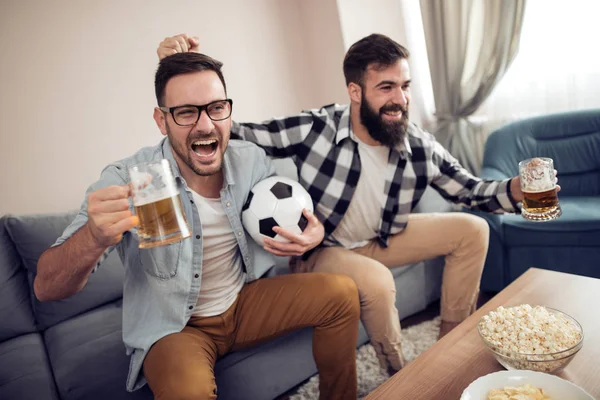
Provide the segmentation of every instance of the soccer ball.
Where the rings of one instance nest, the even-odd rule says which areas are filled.
[[[271,228],[278,226],[297,234],[301,234],[309,222],[301,212],[305,208],[313,213],[313,204],[310,195],[296,180],[279,176],[273,176],[259,182],[252,189],[242,209],[242,221],[245,228],[250,235],[260,246],[264,246],[264,238],[268,237],[281,242],[290,242],[287,239],[275,233]]]

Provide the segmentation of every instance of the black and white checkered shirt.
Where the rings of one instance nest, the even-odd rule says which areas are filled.
[[[331,235],[342,220],[353,196],[361,171],[361,166],[357,143],[350,138],[350,106],[329,105],[320,109],[307,111],[295,116],[278,118],[259,124],[249,123],[233,124],[232,135],[258,144],[270,155],[277,158],[291,157],[297,167],[300,183],[307,189],[315,204],[315,213],[325,227],[325,244],[336,244]],[[390,151],[387,169],[381,172],[387,177],[384,194],[387,198],[381,216],[378,238],[381,245],[387,247],[389,235],[402,231],[407,224],[409,214],[419,201],[428,185],[432,186],[446,199],[473,209],[491,212],[515,212],[517,205],[510,192],[510,180],[498,181],[484,181],[472,175],[458,164],[455,158],[436,141],[433,136],[410,123],[406,139]]]

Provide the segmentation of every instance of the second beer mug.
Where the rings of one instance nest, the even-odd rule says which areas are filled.
[[[519,164],[519,173],[521,184],[521,190],[524,196],[522,204],[522,214],[523,218],[533,221],[546,221],[553,220],[559,217],[562,213],[558,199],[556,188],[553,160],[550,158],[539,157],[521,161]]]
[[[186,220],[179,192],[168,160],[164,159],[158,162],[138,164],[129,168],[129,173],[132,189],[135,212],[139,219],[138,232],[140,248],[150,248],[176,242],[191,236],[190,228]]]

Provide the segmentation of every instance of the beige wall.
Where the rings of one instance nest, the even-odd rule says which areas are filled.
[[[86,187],[98,177],[102,167],[109,162],[129,155],[141,146],[154,144],[162,137],[151,118],[154,105],[153,77],[157,62],[155,48],[164,37],[183,32],[201,36],[201,50],[223,62],[230,95],[235,101],[234,119],[255,121],[333,102],[345,102],[345,90],[341,76],[341,61],[344,51],[335,0],[248,0],[228,1],[180,0],[169,2],[161,0],[52,0],[7,0],[0,4],[0,120],[2,124],[0,138],[0,215],[62,211],[79,207]]]
[[[401,21],[402,8],[401,2],[405,0],[369,0],[366,8],[364,0],[337,0],[338,7],[345,49],[349,48],[352,44],[363,37],[373,33],[380,33],[388,36],[402,44],[406,43],[406,36]]]
[[[298,0],[302,6],[300,12],[302,23],[301,31],[308,50],[306,64],[310,74],[308,81],[312,87],[314,103],[309,107],[314,108],[333,103],[347,104],[348,98],[342,66],[345,50],[339,17],[338,6],[335,0]]]

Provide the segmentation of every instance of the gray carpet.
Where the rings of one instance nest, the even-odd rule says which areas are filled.
[[[380,369],[373,347],[369,344],[360,347],[357,351],[358,394],[360,400],[388,379],[389,375]],[[402,346],[405,359],[409,362],[413,360],[420,354],[431,346],[437,339],[439,333],[440,317],[434,319],[402,330]],[[318,400],[319,391],[318,388],[318,375],[315,375],[306,383],[299,388],[296,393],[289,397],[290,400]]]

